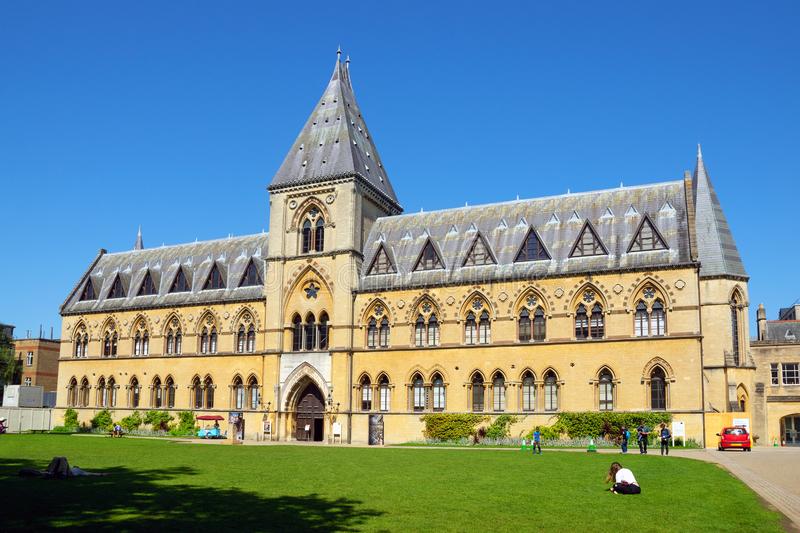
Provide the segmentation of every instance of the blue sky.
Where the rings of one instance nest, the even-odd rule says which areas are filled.
[[[698,142],[749,272],[751,303],[765,302],[770,318],[800,297],[794,273],[800,254],[792,236],[796,220],[795,184],[800,176],[799,2],[480,2],[183,2],[40,2],[0,4],[0,186],[4,215],[0,220],[4,254],[0,266],[0,321],[16,324],[18,336],[59,325],[58,307],[101,247],[114,251],[130,249],[141,223],[146,247],[259,232],[269,224],[266,187],[328,81],[339,43],[352,58],[351,70],[358,99],[399,198],[408,212],[554,194],[676,179],[693,166]]]

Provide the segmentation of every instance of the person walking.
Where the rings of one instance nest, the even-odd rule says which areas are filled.
[[[606,482],[613,482],[613,486],[609,489],[612,493],[619,494],[641,494],[641,489],[631,470],[623,468],[621,464],[617,462],[613,462],[607,475]]]
[[[647,454],[648,439],[649,433],[649,428],[645,427],[643,423],[637,427],[637,441],[639,446],[640,454]]]
[[[669,446],[671,437],[672,437],[670,432],[665,423],[660,424],[660,430],[659,434],[660,438],[660,450],[662,456],[669,455]]]
[[[620,437],[621,443],[621,453],[627,453],[628,447],[628,442],[630,437],[630,433],[624,425],[621,428],[621,433]]]
[[[541,440],[541,436],[540,432],[539,427],[536,427],[533,436],[532,441],[533,439],[532,452],[536,454],[538,448],[538,454],[542,454],[541,445],[540,446]]]

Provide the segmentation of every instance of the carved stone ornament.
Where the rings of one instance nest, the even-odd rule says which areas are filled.
[[[71,324],[68,322],[65,323],[65,328],[66,330],[70,330],[71,328]]]
[[[156,317],[154,321],[155,321],[156,324],[159,324],[160,322],[160,317]]]
[[[449,296],[446,301],[447,304],[451,306],[455,303],[455,299],[453,296]]]
[[[321,288],[312,281],[307,286],[304,290],[306,294],[307,299],[317,298],[318,291]]]
[[[427,302],[427,301],[423,303],[421,308],[424,314],[425,312],[426,314],[430,312],[432,308],[429,302]]]
[[[538,301],[536,297],[532,295],[529,295],[526,300],[526,305],[531,309],[537,305]]]
[[[123,320],[123,326],[127,326],[128,325],[128,321],[127,320]]]
[[[242,317],[242,321],[246,324],[250,324],[252,320],[252,316],[248,313],[245,313]]]
[[[613,288],[614,293],[616,294],[620,294],[624,289],[622,285],[618,284],[616,284]]]
[[[173,318],[172,323],[171,321],[171,326],[174,328],[178,328],[179,326],[179,322],[177,318]]]
[[[330,194],[326,197],[325,201],[327,204],[331,204],[333,203],[335,199],[335,195],[331,194]]]
[[[214,321],[212,316],[210,315],[206,317],[206,324],[209,326],[213,325]]]
[[[224,318],[227,319],[231,316],[230,315],[229,312],[225,312],[223,315]]]
[[[501,302],[505,302],[508,298],[508,294],[504,292],[502,292],[498,295],[498,298]]]
[[[374,312],[375,316],[379,317],[383,315],[384,314],[384,310],[383,306],[379,304],[375,307]]]
[[[653,299],[655,295],[655,291],[653,287],[648,287],[644,288],[643,294],[646,299]]]
[[[484,306],[483,302],[480,298],[476,298],[473,302],[472,304],[472,308],[477,311],[478,310],[482,309]]]
[[[559,298],[563,297],[564,293],[564,292],[563,288],[559,287],[557,287],[554,293],[557,298]]]
[[[400,309],[404,308],[405,304],[404,300],[399,300],[397,304],[397,307]]]
[[[674,285],[678,290],[682,290],[686,285],[686,283],[682,280],[680,279],[676,281]]]
[[[595,299],[595,294],[593,290],[586,290],[583,295],[583,298],[584,302],[589,303],[593,302]]]
[[[190,313],[187,317],[188,321],[193,321],[193,315],[191,314]]]
[[[297,206],[297,201],[295,200],[291,200],[288,205],[290,209],[295,209]]]

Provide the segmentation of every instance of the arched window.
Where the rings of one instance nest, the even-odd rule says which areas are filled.
[[[328,326],[329,318],[327,313],[323,312],[320,316],[318,331],[319,349],[322,350],[327,350],[329,345],[329,324]]]
[[[259,389],[258,382],[255,376],[251,376],[248,381],[249,403],[249,407],[252,411],[258,409],[259,401]]]
[[[213,354],[217,354],[217,331],[215,326],[212,326],[210,330],[209,341],[209,353]]]
[[[83,358],[87,356],[88,334],[84,332],[81,332],[76,335],[74,339],[74,357],[79,358]]]
[[[505,411],[505,380],[503,375],[499,372],[497,372],[494,377],[492,382],[493,392],[493,411]]]
[[[389,336],[390,328],[388,319],[385,316],[381,321],[380,325],[379,338],[380,347],[385,348],[389,347]]]
[[[138,408],[140,404],[141,388],[137,378],[133,377],[130,383],[130,408]]]
[[[142,343],[142,355],[145,356],[149,355],[149,335],[148,331],[143,332]]]
[[[475,316],[471,311],[467,315],[465,322],[465,344],[471,345],[475,344],[477,340],[477,325],[476,321]]]
[[[546,324],[544,310],[540,307],[536,309],[534,314],[533,327],[533,341],[544,341],[546,336]]]
[[[413,411],[423,411],[426,407],[426,403],[424,382],[422,378],[419,374],[416,374],[412,379],[413,407]]]
[[[518,337],[520,342],[527,342],[531,340],[531,323],[529,311],[527,309],[523,308],[520,313],[519,319],[518,330]]]
[[[650,316],[650,335],[655,336],[661,336],[665,335],[666,324],[664,306],[660,300],[656,300],[653,304]]]
[[[117,386],[114,378],[110,377],[107,383],[108,395],[108,402],[109,406],[113,408],[116,407],[117,401]]]
[[[732,352],[734,365],[738,366],[740,362],[740,333],[739,328],[740,319],[739,315],[740,311],[740,305],[737,297],[735,295],[732,300],[730,309],[731,315]]]
[[[151,405],[155,408],[161,408],[163,404],[163,391],[160,380],[157,376],[153,381],[152,387],[152,392]]]
[[[599,411],[609,411],[614,409],[614,390],[613,377],[611,373],[608,369],[603,369],[600,373],[598,381],[599,403]]]
[[[390,383],[388,378],[386,375],[382,375],[379,379],[379,394],[380,410],[384,412],[389,411],[391,406],[390,399]]]
[[[377,322],[375,318],[370,318],[368,323],[367,334],[367,344],[368,348],[377,348]]]
[[[433,405],[433,411],[444,411],[446,404],[446,394],[445,385],[442,376],[438,373],[433,376],[432,383]]]
[[[428,342],[428,346],[439,346],[439,326],[437,318],[435,314],[431,314],[428,320],[427,337]]]
[[[305,350],[312,351],[316,349],[316,335],[317,331],[315,318],[313,314],[309,313],[306,317],[306,320],[304,328],[304,342]]]
[[[534,411],[536,403],[535,400],[535,379],[531,372],[527,371],[523,376],[522,383],[522,411]]]
[[[212,378],[209,376],[204,379],[205,399],[205,409],[214,409],[214,386]]]
[[[657,366],[652,371],[650,376],[651,400],[651,410],[666,410],[666,376],[664,371],[661,367]]]
[[[480,316],[480,321],[478,325],[478,342],[481,344],[487,344],[491,342],[491,327],[490,320],[488,312],[484,310]]]
[[[174,353],[174,335],[172,331],[170,330],[167,335],[166,340],[166,352],[169,356],[170,355]]]
[[[199,377],[195,377],[193,381],[192,387],[193,399],[193,404],[195,409],[202,409],[203,405],[203,388]]]
[[[176,389],[174,381],[172,377],[168,377],[165,383],[166,397],[166,408],[175,408],[175,397]]]
[[[78,389],[77,380],[73,377],[70,381],[68,386],[67,405],[70,407],[74,407],[78,406]]]
[[[203,327],[201,335],[201,350],[200,350],[202,354],[207,354],[209,351],[209,332],[207,327]]]
[[[308,253],[311,251],[312,243],[312,225],[309,220],[305,220],[302,226],[302,253]]]
[[[302,321],[299,315],[295,314],[292,320],[292,351],[296,352],[302,350]]]
[[[102,377],[98,380],[97,389],[97,406],[103,408],[107,407],[107,401],[108,399],[105,379]]]
[[[242,324],[239,328],[237,333],[237,337],[236,348],[237,353],[244,353],[245,349],[246,334],[244,325]]]
[[[141,355],[142,352],[141,335],[138,331],[135,335],[134,340],[134,355],[137,356]]]
[[[589,322],[586,307],[581,303],[576,310],[575,319],[575,335],[576,339],[586,339],[589,335]]]
[[[418,315],[415,325],[415,344],[417,347],[421,347],[425,345],[426,341],[426,328],[425,321],[422,315]]]
[[[634,332],[636,337],[644,337],[649,335],[649,319],[647,311],[647,307],[644,301],[639,301],[636,307],[634,322]]]
[[[592,309],[590,320],[590,332],[591,338],[596,339],[603,338],[604,334],[604,317],[602,308],[599,304],[595,304]]]
[[[245,389],[241,377],[236,376],[234,380],[233,386],[234,402],[234,406],[236,410],[240,410],[244,408],[245,400]]]
[[[247,332],[246,349],[247,353],[253,353],[255,350],[255,327],[251,324],[248,328]]]
[[[544,379],[544,391],[545,411],[557,411],[559,406],[558,395],[558,388],[559,388],[556,376],[553,371],[548,371]]]
[[[175,338],[175,354],[180,355],[182,352],[182,334],[180,329],[176,331]]]
[[[88,407],[90,400],[90,385],[88,379],[84,377],[81,383],[80,398],[80,403],[81,407]]]
[[[364,376],[361,380],[360,384],[361,392],[361,411],[372,411],[372,389],[370,380],[368,376]]]
[[[317,252],[322,252],[324,248],[324,221],[322,218],[318,218],[315,224],[314,243],[314,250]]]
[[[484,396],[485,388],[483,375],[476,371],[471,380],[471,389],[472,411],[477,412],[484,412]]]

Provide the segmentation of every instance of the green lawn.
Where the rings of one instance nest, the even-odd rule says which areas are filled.
[[[781,531],[779,515],[764,508],[752,492],[727,472],[713,465],[687,459],[629,455],[622,462],[633,470],[643,489],[641,496],[623,496],[607,493],[603,480],[610,462],[620,456],[571,452],[548,452],[542,455],[502,450],[379,449],[291,446],[266,446],[262,447],[191,444],[155,440],[49,435],[0,436],[0,482],[4,504],[0,516],[0,530],[80,526],[92,529],[136,530],[140,529],[267,530],[500,531],[595,531],[736,530]],[[44,468],[54,455],[62,455],[86,470],[111,472],[109,477],[51,480],[19,478],[16,471],[25,466]]]

